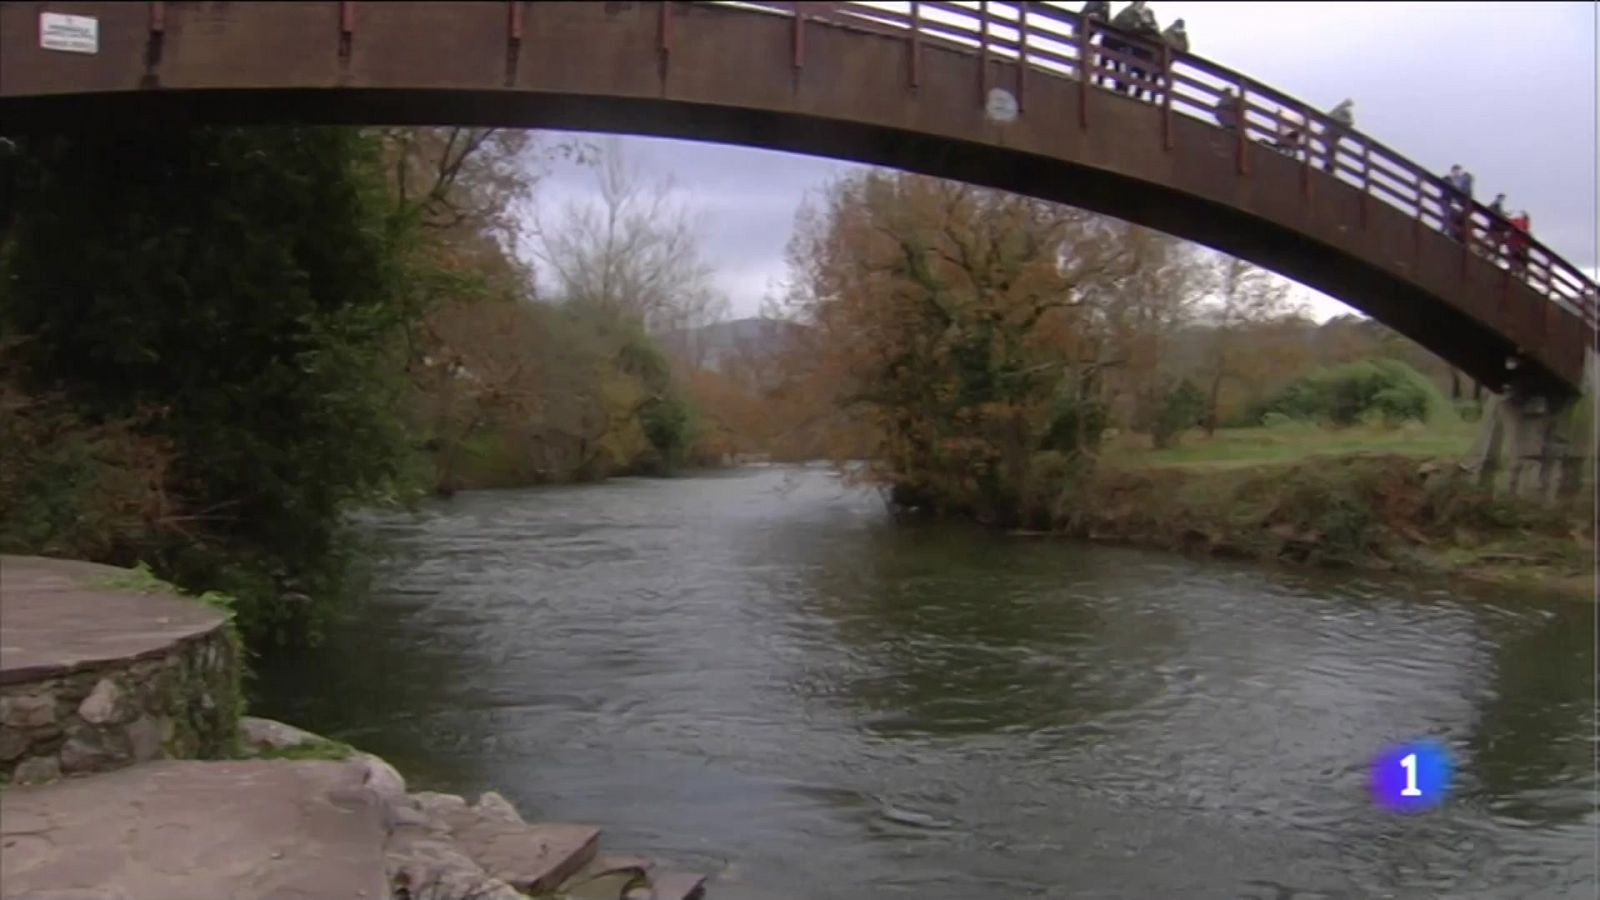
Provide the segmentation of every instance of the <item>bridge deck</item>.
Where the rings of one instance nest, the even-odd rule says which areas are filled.
[[[76,53],[41,48],[38,3],[0,2],[0,122],[8,130],[214,122],[311,122],[496,125],[617,131],[727,142],[856,160],[998,187],[1113,215],[1224,250],[1338,297],[1422,343],[1476,379],[1496,389],[1570,392],[1581,382],[1584,353],[1595,342],[1595,283],[1532,237],[1513,245],[1489,209],[1452,195],[1442,180],[1357,129],[1340,132],[1325,115],[1288,95],[1200,57],[1151,46],[1143,63],[1095,24],[1040,3],[716,3],[71,3],[70,12],[97,20],[97,51]],[[1286,116],[1306,123],[1287,154],[1270,149]],[[1229,88],[1238,97],[1233,130],[1219,126],[1215,107]],[[1113,90],[1112,75],[1146,90],[1146,102]],[[997,88],[1009,94],[1018,109],[985,108]],[[1153,71],[1146,79],[1126,71],[1131,62]]]

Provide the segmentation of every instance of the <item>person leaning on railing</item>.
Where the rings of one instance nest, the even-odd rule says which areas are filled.
[[[1298,159],[1304,136],[1304,122],[1298,114],[1291,110],[1280,107],[1277,114],[1274,141],[1269,145],[1279,152],[1292,158]]]
[[[1243,112],[1239,96],[1232,87],[1227,87],[1218,97],[1213,107],[1213,111],[1219,126],[1228,131],[1235,131],[1239,127]]]
[[[1493,254],[1498,257],[1504,255],[1506,251],[1506,245],[1510,230],[1509,215],[1505,208],[1506,195],[1502,193],[1496,195],[1492,204],[1488,207],[1489,217],[1489,227],[1488,236],[1492,249]]]
[[[1471,202],[1473,198],[1474,177],[1460,165],[1455,163],[1443,180],[1448,189],[1446,193],[1447,217],[1446,230],[1448,235],[1457,241],[1465,242],[1468,235]]]

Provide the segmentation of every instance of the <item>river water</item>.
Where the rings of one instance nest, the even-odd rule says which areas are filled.
[[[769,468],[674,480],[620,480],[592,486],[460,494],[421,513],[371,522],[393,550],[375,597],[334,626],[324,646],[261,669],[256,710],[357,744],[391,759],[418,786],[469,794],[498,788],[532,818],[600,824],[608,850],[644,853],[718,875],[711,898],[1170,898],[1593,897],[1596,874],[1594,604],[1340,573],[1289,571],[982,532],[969,527],[892,525],[876,495],[844,486],[826,470]],[[1447,743],[1459,767],[1451,800],[1427,814],[1399,815],[1373,807],[1366,766],[1384,744],[1428,735]]]

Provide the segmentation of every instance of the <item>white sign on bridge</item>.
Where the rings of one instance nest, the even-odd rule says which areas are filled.
[[[98,53],[98,22],[96,18],[45,12],[40,12],[39,39],[41,48],[75,53],[94,54]]]

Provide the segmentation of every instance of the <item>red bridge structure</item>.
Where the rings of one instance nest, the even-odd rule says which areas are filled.
[[[1128,36],[1104,45],[1105,27],[1052,4],[1021,2],[780,3],[276,2],[0,2],[0,132],[262,123],[443,124],[605,131],[723,142],[858,161],[998,188],[1105,213],[1225,251],[1334,296],[1413,339],[1483,384],[1546,418],[1578,395],[1595,345],[1596,285],[1576,267],[1531,237],[1511,249],[1503,225],[1486,207],[1455,196],[1442,180],[1360,130],[1344,130],[1306,102],[1197,56],[1150,44],[1142,61],[1128,53]],[[1305,123],[1294,146],[1275,150],[1286,117]],[[1149,93],[1141,100],[1117,89],[1113,78]],[[68,47],[46,25],[67,22]]]

